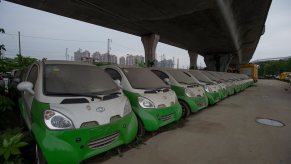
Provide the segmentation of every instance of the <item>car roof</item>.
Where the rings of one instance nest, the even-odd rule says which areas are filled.
[[[71,61],[57,60],[46,60],[42,61],[44,64],[71,64],[82,65],[95,66],[93,64],[85,63],[86,62],[75,61]]]

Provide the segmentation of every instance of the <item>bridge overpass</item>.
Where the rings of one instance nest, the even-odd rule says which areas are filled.
[[[202,55],[209,70],[226,71],[229,65],[237,66],[241,63],[248,63],[254,53],[260,38],[265,29],[265,23],[272,0],[178,0],[101,0],[41,0],[8,0],[8,1],[63,16],[98,25],[124,32],[138,36],[140,36],[145,50],[145,59],[148,64],[156,58],[155,50],[158,42],[162,42],[171,45],[188,50],[190,58],[190,65],[196,68],[197,58],[198,54]]]

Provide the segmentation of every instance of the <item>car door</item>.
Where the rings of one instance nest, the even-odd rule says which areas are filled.
[[[29,129],[31,129],[31,122],[32,124],[31,117],[31,110],[33,101],[35,96],[33,94],[26,92],[23,93],[24,105],[24,109],[23,116]],[[38,77],[38,73],[39,71],[38,64],[37,66],[36,64],[32,66],[28,73],[27,77],[25,81],[28,81],[32,83],[33,85],[33,90],[35,89],[35,85]]]

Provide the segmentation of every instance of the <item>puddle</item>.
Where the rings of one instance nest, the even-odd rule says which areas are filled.
[[[265,118],[256,118],[256,122],[261,124],[266,125],[278,127],[282,127],[286,125],[285,124],[279,121],[271,119]]]

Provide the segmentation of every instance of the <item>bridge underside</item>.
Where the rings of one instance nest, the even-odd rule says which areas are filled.
[[[102,26],[124,32],[139,36],[148,36],[153,34],[158,36],[160,42],[172,45],[201,55],[205,57],[207,66],[212,69],[219,70],[225,70],[219,66],[225,64],[231,64],[248,63],[252,56],[257,46],[259,40],[264,30],[264,26],[271,3],[271,0],[193,0],[166,0],[124,0],[120,1],[116,0],[42,0],[8,0],[8,1],[63,16]]]

